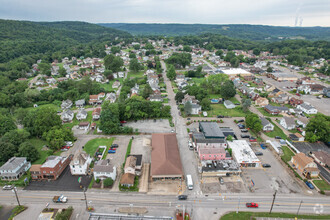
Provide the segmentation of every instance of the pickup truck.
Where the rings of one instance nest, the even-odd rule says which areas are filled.
[[[68,200],[67,197],[66,197],[62,195],[60,196],[54,196],[53,201],[53,202],[58,203],[67,203]]]

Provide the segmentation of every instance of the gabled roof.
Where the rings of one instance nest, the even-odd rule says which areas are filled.
[[[173,175],[182,176],[183,172],[182,167],[180,155],[178,148],[178,142],[177,144],[176,134],[168,133],[157,133],[152,135],[152,142],[151,165],[151,176],[158,176],[156,175],[164,176],[168,175],[172,176]]]
[[[130,173],[124,173],[121,178],[120,183],[122,185],[134,185],[134,183],[135,175]]]
[[[263,127],[270,124],[270,123],[266,118],[262,117],[260,117],[261,121]]]
[[[303,168],[307,166],[306,165],[313,162],[313,159],[305,155],[305,154],[301,152],[299,153],[294,156],[293,157],[293,158],[299,165],[300,166]]]
[[[26,162],[26,157],[13,157],[7,161],[3,166],[1,166],[0,170],[13,170],[15,169],[24,163],[25,160]]]
[[[324,151],[313,151],[312,154],[314,154],[314,157],[321,161],[323,163],[330,167],[330,154]]]
[[[106,160],[99,160],[99,161],[95,163],[93,170],[93,172],[111,172],[109,173],[113,172],[114,167],[112,166],[114,165],[110,164],[110,160],[108,159]]]
[[[137,158],[133,156],[128,156],[125,163],[124,169],[131,167],[131,168],[135,168],[137,160]]]
[[[291,125],[295,125],[295,121],[294,118],[290,117],[284,117],[282,118],[286,121],[285,122],[288,126]]]

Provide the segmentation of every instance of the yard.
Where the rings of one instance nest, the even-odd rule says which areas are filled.
[[[296,155],[292,152],[292,150],[286,146],[282,146],[283,155],[281,157],[283,161],[287,162],[291,160],[292,156]]]
[[[201,85],[200,84],[205,78],[202,77],[200,78],[193,77],[191,80],[193,82],[197,85]]]
[[[39,159],[33,162],[32,164],[43,164],[46,160],[48,156],[53,155],[53,151],[51,150],[42,150],[43,146],[48,144],[47,143],[47,142],[43,140],[35,138],[31,139],[29,141],[32,145],[36,147],[40,155]],[[61,151],[56,151],[54,155],[60,155]]]
[[[76,112],[73,120],[71,123],[68,123],[64,124],[64,126],[70,129],[73,129],[71,128],[77,125],[79,125],[80,122],[91,122],[92,120],[92,111],[88,111],[87,114],[88,114],[86,119],[84,120],[80,120],[80,121],[76,119],[76,114],[77,114]]]
[[[321,179],[322,180],[314,180],[313,182],[320,190],[325,191],[330,191],[330,184],[328,184],[325,180]]]
[[[107,148],[110,147],[115,138],[109,138],[111,139],[105,138],[95,138],[97,139],[93,139],[89,141],[88,141],[84,147],[84,149],[89,155],[94,156],[95,151],[96,151],[99,146],[107,146]]]
[[[100,87],[105,89],[105,92],[112,92],[116,90],[118,90],[113,88],[112,87],[113,84],[117,79],[120,83],[121,86],[123,82],[123,78],[118,78],[113,80],[112,80],[107,83],[100,83]]]
[[[233,109],[228,109],[222,104],[213,104],[215,105],[211,105],[212,110],[208,111],[207,112],[209,117],[213,117],[219,115],[229,116],[234,117],[245,117],[246,115],[246,113],[244,113],[241,107],[237,107]]]
[[[217,99],[222,98],[220,94],[209,94],[208,97],[210,99]],[[236,103],[241,103],[234,97],[227,99],[229,100],[235,104]]]
[[[271,214],[264,212],[241,212],[237,213],[235,212],[231,212],[229,213],[224,215],[219,219],[222,220],[230,220],[234,219],[237,220],[256,219],[253,217],[263,217],[282,218],[288,218],[295,219],[293,218],[306,219],[329,219],[330,217],[330,215],[300,215],[285,213],[271,213]]]
[[[128,78],[140,78],[144,76],[144,71],[140,71],[135,73],[133,72],[129,72],[128,74]]]
[[[271,132],[264,132],[264,133],[266,136],[274,138],[274,137],[278,136],[282,138],[283,139],[287,139],[287,137],[284,133],[281,128],[280,128],[275,124],[272,122],[271,122],[274,126],[274,130]]]

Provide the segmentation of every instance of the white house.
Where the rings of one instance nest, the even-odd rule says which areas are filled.
[[[311,105],[304,103],[302,104],[297,106],[297,108],[302,110],[304,113],[309,114],[317,114],[317,112],[318,112],[316,108],[315,108]]]
[[[88,154],[84,153],[80,153],[75,155],[70,163],[70,170],[72,175],[85,175],[88,173],[88,169],[90,164],[92,160],[92,159]]]
[[[262,127],[263,131],[268,132],[273,131],[274,129],[274,125],[269,121],[265,118],[264,117],[260,117],[262,125]]]
[[[295,128],[296,126],[294,118],[290,117],[283,117],[282,119],[281,117],[280,124],[281,126],[287,130],[291,130]]]
[[[201,106],[198,104],[193,104],[195,103],[191,104],[191,113],[189,114],[195,115],[199,114],[201,111]]]
[[[301,127],[306,128],[307,125],[309,121],[309,119],[305,117],[300,117],[302,116],[298,117],[296,122],[298,123],[296,124],[303,126]]]
[[[223,102],[225,103],[224,104],[227,109],[231,109],[235,108],[235,106],[231,101],[227,100]]]
[[[73,120],[74,116],[74,112],[68,109],[69,110],[65,110],[61,115],[61,120],[64,122],[71,122]]]
[[[82,120],[86,119],[88,114],[84,109],[80,109],[76,115],[76,119],[78,120]]]
[[[104,180],[102,179],[110,178],[114,180],[116,179],[116,167],[110,164],[110,160],[108,159],[106,160],[99,160],[99,161],[95,163],[93,171],[94,179],[99,179]]]
[[[85,103],[85,99],[80,99],[82,100],[77,100],[75,103],[75,104],[77,108],[81,108],[84,107]]]

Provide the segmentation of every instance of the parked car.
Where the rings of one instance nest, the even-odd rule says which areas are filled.
[[[190,120],[190,118],[187,118],[187,120]]]
[[[73,142],[67,141],[65,143],[66,146],[72,147],[73,146]]]
[[[237,124],[240,129],[245,129],[245,125],[241,124]]]
[[[275,139],[283,139],[279,136],[275,136]]]
[[[315,188],[313,184],[308,181],[305,182],[305,183],[310,189],[314,189]]]
[[[118,148],[120,146],[117,144],[113,144],[112,143],[111,148]]]
[[[62,148],[61,146],[61,151],[66,151],[70,149],[70,147],[68,146],[63,146]]]
[[[116,153],[116,150],[114,149],[110,149],[109,148],[108,153]]]
[[[272,166],[269,164],[262,164],[262,167],[265,168],[270,168]]]
[[[241,134],[241,138],[250,138],[250,135]]]
[[[245,133],[249,131],[246,129],[241,129],[241,132]]]
[[[264,154],[261,152],[255,152],[255,155],[258,156],[262,156]]]
[[[53,202],[56,203],[67,203],[68,199],[68,198],[62,195],[58,196],[54,196],[53,198]]]
[[[301,94],[297,93],[296,94],[297,96],[301,96]]]
[[[222,115],[217,115],[217,118],[224,118],[224,116]]]
[[[304,131],[300,128],[298,128],[296,129],[300,132],[302,132]]]
[[[251,142],[257,142],[257,139],[254,137],[250,137],[249,140]]]
[[[9,190],[13,189],[13,185],[5,185],[4,187],[3,185],[3,190]]]
[[[185,195],[179,195],[178,198],[180,200],[187,200],[187,197],[189,196]]]
[[[176,132],[172,129],[171,132],[172,133]]]
[[[121,124],[123,124],[127,123],[127,121],[120,121]]]
[[[246,207],[251,208],[258,208],[258,203],[246,203]]]
[[[224,181],[222,177],[219,177],[219,180],[220,184],[224,184]]]
[[[245,121],[242,119],[240,120],[238,120],[237,123],[241,123]]]

